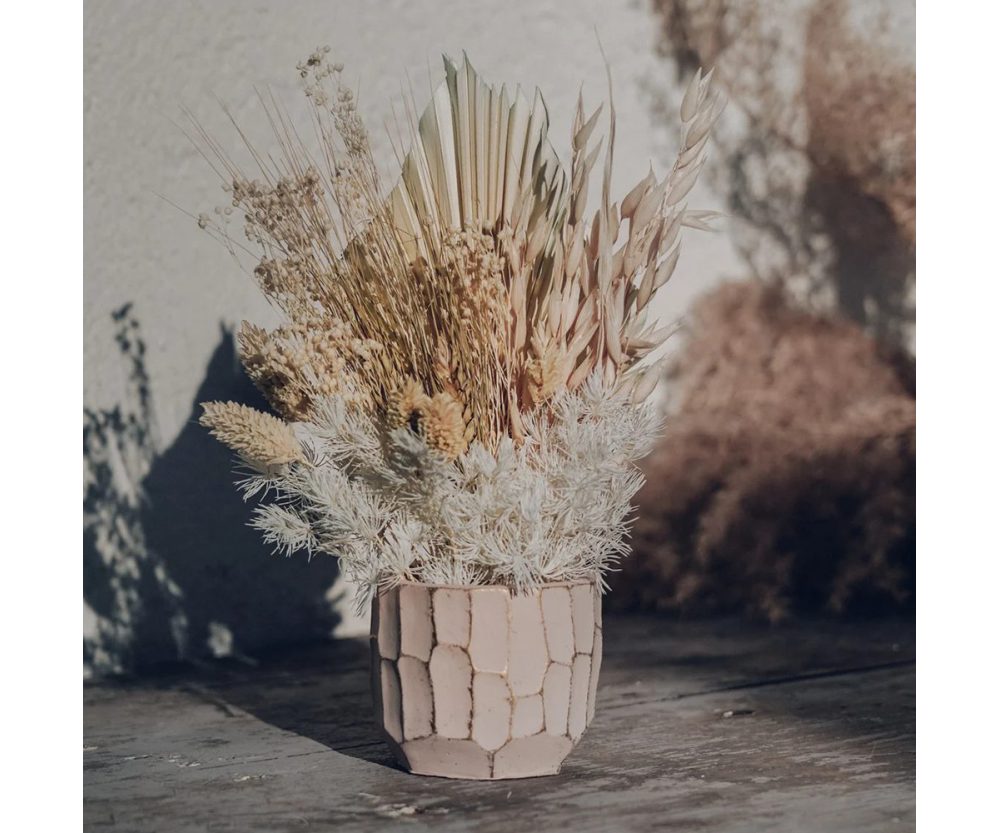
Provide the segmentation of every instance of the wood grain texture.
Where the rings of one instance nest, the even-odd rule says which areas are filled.
[[[908,830],[914,827],[915,713],[913,622],[812,623],[780,628],[759,628],[732,621],[679,623],[644,617],[608,618],[604,629],[605,653],[595,721],[556,777],[492,783],[451,781],[413,776],[396,769],[374,726],[368,683],[367,645],[360,640],[310,646],[263,658],[255,665],[225,663],[178,668],[152,678],[86,684],[84,691],[84,816],[87,830],[171,831],[404,830],[467,831],[569,830],[788,831]]]

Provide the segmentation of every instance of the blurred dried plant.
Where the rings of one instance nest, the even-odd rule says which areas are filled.
[[[652,0],[662,20],[663,51],[682,77],[699,65],[715,65],[718,82],[728,92],[733,108],[727,131],[719,136],[721,165],[709,173],[729,197],[735,241],[754,276],[781,281],[802,300],[846,314],[880,339],[912,349],[915,218],[915,76],[911,55],[895,44],[913,6],[906,0],[883,0],[867,3],[838,0]]]
[[[803,610],[912,604],[915,532],[915,410],[912,365],[898,354],[888,355],[854,324],[801,311],[789,302],[780,288],[752,282],[725,285],[703,301],[693,315],[691,339],[671,372],[682,400],[665,436],[644,466],[648,483],[638,497],[640,512],[633,539],[635,553],[626,571],[614,580],[617,602],[661,609],[715,611],[745,610],[775,620]]]

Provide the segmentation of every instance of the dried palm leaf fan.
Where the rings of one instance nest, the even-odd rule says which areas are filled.
[[[403,162],[401,177],[390,198],[393,221],[414,260],[431,261],[434,257],[427,244],[428,231],[436,241],[463,230],[484,234],[497,241],[497,248],[509,262],[522,267],[510,270],[507,280],[510,319],[496,337],[514,348],[509,357],[520,360],[538,298],[529,297],[528,287],[539,281],[552,279],[553,255],[567,211],[568,182],[548,137],[549,115],[539,90],[530,104],[519,87],[510,95],[505,87],[487,86],[465,56],[460,67],[447,57],[444,61],[446,77],[417,123],[411,139],[412,147]],[[511,392],[508,401],[510,427],[518,436],[520,404],[516,373],[512,378],[508,369],[503,378]]]
[[[495,234],[506,226],[533,240],[536,231],[544,249],[550,249],[565,211],[567,179],[548,139],[548,113],[539,91],[530,105],[519,87],[511,97],[505,88],[488,87],[478,76],[466,57],[460,67],[445,57],[446,80],[436,90],[431,103],[420,118],[411,150],[403,162],[401,180],[392,193],[391,203],[400,232],[414,238],[414,253],[420,253],[421,229],[429,224],[436,229],[488,231]]]
[[[341,81],[341,70],[318,51],[299,67],[314,110],[321,153],[307,150],[280,111],[269,111],[281,146],[279,160],[254,152],[261,178],[249,179],[203,134],[220,161],[234,205],[244,212],[246,237],[261,250],[255,277],[287,322],[272,332],[245,322],[239,337],[244,365],[286,425],[229,402],[208,407],[202,421],[237,453],[250,471],[241,485],[251,494],[276,492],[280,500],[259,510],[257,524],[282,549],[324,550],[340,557],[347,573],[369,589],[395,580],[500,581],[524,588],[566,577],[599,575],[624,549],[625,516],[640,479],[631,463],[647,450],[657,419],[641,404],[661,376],[659,366],[640,364],[673,330],[650,319],[650,300],[672,275],[679,256],[681,227],[707,228],[713,213],[688,210],[683,203],[704,164],[709,133],[724,104],[706,75],[696,74],[682,100],[683,142],[675,165],[661,180],[651,172],[617,204],[610,197],[615,121],[612,103],[598,207],[585,215],[589,182],[604,142],[593,138],[602,107],[588,116],[578,101],[568,170],[561,165],[548,138],[548,115],[542,97],[486,85],[468,62],[445,59],[445,79],[420,117],[409,111],[409,145],[398,182],[386,198],[353,96]],[[202,225],[230,240],[223,229],[209,219]]]

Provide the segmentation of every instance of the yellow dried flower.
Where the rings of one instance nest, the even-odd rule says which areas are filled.
[[[311,399],[307,390],[301,382],[294,354],[285,339],[285,331],[281,329],[269,333],[265,329],[243,321],[238,337],[241,359],[247,374],[271,405],[283,418],[294,421],[306,419],[311,409]]]
[[[425,440],[429,446],[441,452],[450,459],[454,459],[467,449],[466,428],[462,403],[448,392],[442,392],[427,400],[419,418],[419,428]]]
[[[304,460],[302,449],[290,426],[274,416],[234,402],[202,402],[204,412],[199,420],[200,424],[210,429],[213,436],[249,461],[264,466],[275,466]]]

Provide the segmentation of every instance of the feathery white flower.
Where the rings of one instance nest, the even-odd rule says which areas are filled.
[[[525,421],[526,438],[522,446],[505,439],[493,454],[477,442],[453,461],[428,446],[419,434],[401,427],[380,438],[375,427],[336,398],[318,404],[315,422],[296,426],[309,464],[295,466],[267,484],[278,494],[278,503],[259,509],[253,523],[280,552],[323,551],[339,557],[346,576],[363,586],[362,604],[378,586],[408,581],[455,584],[504,583],[522,592],[552,581],[600,578],[625,552],[631,501],[644,479],[635,464],[655,438],[658,419],[651,407],[634,405],[625,392],[608,390],[597,377],[582,385],[578,392],[563,391]]]

